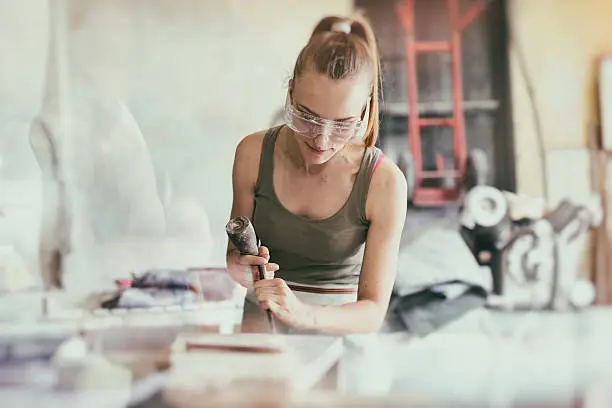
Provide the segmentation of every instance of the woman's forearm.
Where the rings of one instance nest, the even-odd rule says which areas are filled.
[[[386,312],[386,308],[370,300],[361,300],[359,301],[338,306],[313,306],[313,329],[322,332],[339,335],[363,333],[369,333],[378,331],[382,325]]]

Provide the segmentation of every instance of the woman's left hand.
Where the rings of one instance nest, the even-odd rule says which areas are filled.
[[[299,300],[283,279],[278,278],[260,280],[254,283],[255,295],[260,306],[264,309],[269,309],[277,319],[286,324],[293,327],[303,329],[310,329],[314,328],[314,311],[313,307]]]

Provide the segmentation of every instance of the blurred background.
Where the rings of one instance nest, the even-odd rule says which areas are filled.
[[[65,289],[85,291],[113,288],[113,279],[125,277],[130,272],[154,267],[219,268],[225,267],[226,231],[232,200],[231,171],[235,148],[244,136],[278,124],[295,58],[319,19],[328,15],[350,15],[359,9],[371,22],[377,36],[383,71],[380,148],[400,166],[412,187],[404,242],[418,227],[434,220],[456,220],[459,209],[458,182],[466,171],[464,160],[477,150],[488,171],[487,184],[520,197],[529,197],[552,209],[563,197],[583,201],[593,193],[603,196],[603,227],[591,232],[579,273],[596,287],[598,305],[612,301],[612,263],[607,261],[611,228],[605,215],[612,190],[608,153],[612,145],[612,2],[608,0],[215,0],[1,0],[0,5],[0,292],[39,287],[46,272],[60,271]],[[428,379],[447,369],[457,349],[441,354],[446,340],[421,363],[432,367]],[[555,366],[557,354],[543,363],[549,372],[572,373],[576,366]],[[464,355],[480,353],[479,345],[468,339],[459,345]],[[400,278],[413,276],[409,267],[400,265]],[[421,373],[409,379],[416,391]],[[486,369],[476,380],[486,384]],[[565,386],[550,385],[551,395]],[[459,358],[459,368],[473,363]]]
[[[418,167],[429,172],[456,167],[456,143],[468,152],[477,147],[485,152],[491,175],[490,183],[500,189],[540,198],[554,204],[562,196],[585,194],[595,188],[591,183],[592,159],[587,150],[589,136],[599,130],[598,61],[612,46],[608,19],[610,3],[604,0],[500,0],[455,2],[463,21],[448,20],[452,13],[446,0],[421,0],[411,3],[414,39],[425,51],[411,53],[400,2],[381,0],[272,1],[254,2],[241,1],[95,0],[4,0],[0,5],[0,147],[0,236],[4,257],[13,257],[33,278],[38,276],[41,253],[62,245],[69,254],[63,267],[67,270],[80,270],[73,284],[82,285],[81,273],[90,280],[128,262],[121,269],[154,265],[223,266],[226,241],[224,227],[231,206],[231,171],[234,149],[243,136],[277,124],[293,62],[318,18],[331,14],[349,15],[359,8],[371,21],[378,37],[384,75],[380,147],[398,163],[416,149],[409,142],[410,104],[414,104],[420,118],[435,120],[456,117],[463,122],[461,132],[452,126],[423,126],[413,138],[421,140]],[[413,219],[452,216],[452,199],[414,199]],[[418,187],[445,188],[444,180],[421,180]],[[457,38],[452,53],[442,42]]]
[[[70,179],[66,184],[74,254],[125,240],[173,245],[181,245],[183,263],[193,263],[187,266],[224,265],[226,238],[224,227],[231,207],[231,170],[235,147],[243,136],[270,126],[285,97],[286,87],[295,58],[317,20],[326,14],[348,14],[354,8],[350,1],[284,1],[257,4],[243,1],[80,1],[37,1],[2,1],[0,13],[2,24],[0,105],[1,175],[3,217],[0,222],[0,237],[24,258],[29,268],[36,269],[41,218],[55,204],[43,202],[41,180],[44,175],[31,143],[35,118],[49,118],[62,161],[60,173]],[[44,143],[35,144],[45,157]],[[96,260],[80,268],[95,268]]]

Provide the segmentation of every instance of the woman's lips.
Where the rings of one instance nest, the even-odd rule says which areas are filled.
[[[318,155],[322,155],[331,150],[332,149],[328,149],[322,150],[318,149],[311,146],[307,143],[306,144],[310,150],[314,153]]]

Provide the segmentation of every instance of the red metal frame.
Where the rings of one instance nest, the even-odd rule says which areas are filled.
[[[414,10],[415,0],[399,0],[394,4],[405,34],[407,66],[407,76],[409,136],[409,146],[414,159],[416,183],[413,205],[432,206],[443,205],[456,200],[459,195],[459,187],[447,188],[441,188],[421,187],[421,182],[425,179],[452,177],[456,180],[461,180],[465,170],[465,161],[467,154],[463,100],[461,45],[461,32],[479,16],[486,8],[487,0],[481,0],[462,15],[459,9],[459,0],[447,0],[447,5],[451,35],[448,41],[416,41],[414,26]],[[416,59],[417,53],[427,53],[441,52],[447,52],[451,53],[453,100],[453,114],[451,118],[429,119],[423,119],[419,118],[418,101],[418,86],[416,68]],[[423,171],[422,165],[421,136],[420,128],[426,126],[444,126],[453,128],[454,170],[447,170],[443,169],[443,161],[440,155],[436,156],[437,171]]]

